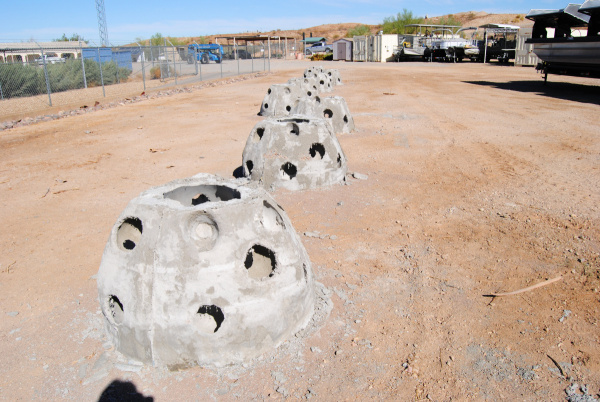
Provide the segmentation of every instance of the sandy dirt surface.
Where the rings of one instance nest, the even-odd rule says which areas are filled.
[[[97,400],[101,395],[116,397],[136,392],[155,400],[267,399],[368,400],[564,400],[569,394],[600,393],[600,210],[600,88],[598,80],[551,76],[547,87],[532,68],[474,64],[407,64],[325,63],[325,67],[339,69],[345,84],[331,94],[345,97],[358,131],[338,137],[352,171],[364,179],[348,177],[346,185],[293,193],[280,190],[273,195],[289,216],[306,247],[316,275],[332,305],[329,315],[322,304],[316,326],[265,356],[241,366],[172,370],[144,367],[121,356],[106,340],[97,295],[95,276],[111,228],[128,201],[150,187],[202,172],[229,177],[240,164],[246,138],[259,120],[259,106],[269,85],[300,76],[312,62],[294,61],[272,65],[272,73],[240,81],[0,132],[0,249],[0,400]],[[518,290],[562,275],[562,281],[512,296],[489,298],[486,294]]]

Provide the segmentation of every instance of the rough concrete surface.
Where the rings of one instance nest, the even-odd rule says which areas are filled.
[[[533,68],[463,63],[320,63],[339,70],[345,83],[335,88],[335,95],[344,97],[354,117],[356,133],[337,137],[348,159],[347,185],[291,192],[281,188],[271,195],[287,214],[308,252],[320,294],[328,293],[332,305],[317,297],[318,322],[274,349],[245,364],[213,369],[194,367],[176,372],[142,365],[116,351],[106,336],[98,297],[96,275],[109,232],[130,201],[149,188],[204,172],[229,177],[239,163],[250,130],[264,119],[256,115],[268,86],[300,75],[314,63],[272,61],[270,75],[138,102],[0,132],[0,316],[0,400],[98,400],[100,396],[140,394],[157,400],[311,399],[322,400],[553,400],[597,395],[600,391],[599,319],[600,185],[598,128],[600,124],[600,88],[598,80],[550,75],[547,86]],[[515,291],[561,275],[562,280],[528,292],[491,299],[484,294]]]
[[[297,190],[321,187],[341,183],[345,180],[347,169],[347,161],[336,136],[333,132],[330,123],[323,118],[300,115],[291,115],[284,118],[270,117],[255,125],[249,135],[242,155],[244,175],[265,188],[272,191],[278,188],[284,188],[290,190]]]
[[[129,358],[152,365],[180,368],[198,364],[220,366],[248,361],[277,346],[304,327],[312,316],[315,296],[312,270],[309,258],[285,213],[263,189],[243,180],[225,180],[206,174],[200,174],[190,178],[177,180],[148,190],[129,202],[114,226],[106,246],[97,278],[100,302],[108,335],[117,350]]]
[[[324,118],[331,126],[334,134],[348,134],[354,131],[355,128],[354,121],[347,104],[344,98],[339,96],[323,97],[318,96],[313,99],[302,98],[291,111],[295,114]]]

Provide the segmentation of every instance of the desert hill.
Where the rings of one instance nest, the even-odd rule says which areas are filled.
[[[355,23],[349,23],[327,24],[295,30],[275,30],[264,32],[245,32],[217,34],[204,37],[196,37],[178,38],[179,43],[191,43],[196,42],[200,43],[204,40],[213,43],[218,36],[237,36],[260,35],[270,35],[286,37],[302,38],[302,34],[305,33],[306,37],[312,36],[317,37],[326,37],[329,42],[346,37],[348,33],[351,29],[364,24],[353,22]],[[425,23],[432,24],[436,24],[443,18],[452,17],[461,22],[463,26],[478,26],[490,23],[507,24],[516,25],[522,27],[533,27],[533,22],[524,18],[525,14],[492,14],[481,11],[468,11],[448,15],[433,17],[426,16]],[[371,33],[375,34],[381,30],[381,25],[367,25],[370,29]]]

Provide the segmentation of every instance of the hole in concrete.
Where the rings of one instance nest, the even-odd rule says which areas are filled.
[[[255,132],[253,137],[253,141],[256,143],[258,143],[262,138],[264,134],[264,130],[266,130],[262,127],[258,127]]]
[[[290,88],[289,87],[285,87],[285,92],[286,94],[290,94],[291,92]]]
[[[316,103],[320,103],[321,101],[320,97],[318,96],[316,96],[315,99]]]
[[[324,85],[324,81],[322,80],[320,80],[320,85]]]
[[[241,199],[241,194],[237,190],[226,186],[218,185],[199,185],[197,186],[182,186],[164,194],[164,197],[180,202],[183,206],[193,206],[208,202],[229,201],[233,199]]]
[[[297,173],[297,169],[295,165],[289,162],[287,162],[281,167],[281,171],[284,179],[290,180],[294,178],[295,177]]]
[[[342,166],[342,159],[341,154],[338,153],[337,161],[338,167],[338,168]]]
[[[250,160],[249,159],[246,163],[247,172],[248,172],[247,176],[250,176],[252,174],[253,166],[253,162]]]
[[[291,111],[291,106],[289,105],[286,106],[286,111],[289,112]]]
[[[271,88],[269,88],[267,92],[267,94],[269,94],[270,96],[271,92]]]
[[[333,117],[333,113],[332,110],[328,109],[325,109],[323,113],[325,118],[331,118]]]
[[[133,217],[129,217],[120,225],[117,231],[117,244],[120,249],[124,251],[129,251],[134,249],[140,240],[142,233],[143,229],[141,220],[137,218]]]
[[[299,134],[300,132],[299,127],[298,125],[294,123],[290,123],[289,128],[290,126],[290,134],[300,135]]]
[[[276,266],[276,261],[274,252],[264,246],[258,245],[254,245],[247,253],[244,264],[250,277],[254,279],[260,279],[273,276]]]
[[[268,103],[265,103],[263,107],[265,108],[263,109],[268,109],[269,105],[268,107]]]
[[[333,74],[330,72],[328,72],[328,75],[331,76]]]
[[[263,201],[263,207],[264,205],[263,213],[263,217],[262,222],[263,226],[269,230],[273,231],[285,228],[285,225],[283,219],[277,210],[270,204],[266,201]]]
[[[337,82],[340,83],[341,81],[341,79],[339,78],[337,78]]]
[[[213,237],[214,230],[213,226],[205,222],[200,222],[196,227],[195,231],[197,236],[201,239],[208,239]]]
[[[310,149],[309,150],[311,157],[315,158],[316,155],[319,154],[321,159],[322,159],[325,153],[325,149],[322,143],[313,143]]]
[[[208,202],[210,201],[208,197],[206,195],[199,193],[192,197],[192,205],[199,205],[203,203]]]
[[[307,94],[308,97],[312,96],[312,92],[310,91],[308,91]]]
[[[224,320],[224,315],[222,311],[218,306],[212,305],[202,305],[197,312],[196,321],[196,325],[201,332],[206,333],[216,333],[220,327]]]
[[[348,121],[347,115],[344,115],[343,119],[344,123],[346,123],[347,125]]]
[[[306,264],[303,264],[303,270],[305,281],[308,282],[308,276]]]
[[[190,217],[188,229],[191,233],[191,238],[196,241],[196,245],[200,251],[207,251],[213,248],[219,235],[219,230],[215,221],[207,214],[198,214]]]
[[[123,306],[118,297],[114,295],[110,295],[107,302],[108,312],[109,316],[108,318],[112,325],[119,325],[123,323],[124,317],[124,310]]]

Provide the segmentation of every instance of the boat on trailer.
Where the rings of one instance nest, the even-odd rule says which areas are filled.
[[[536,68],[542,71],[546,81],[548,73],[600,77],[600,0],[588,0],[582,4],[570,4],[565,8],[557,10],[531,10],[525,17],[534,21],[532,36],[527,42],[533,44],[533,51],[542,61]]]

